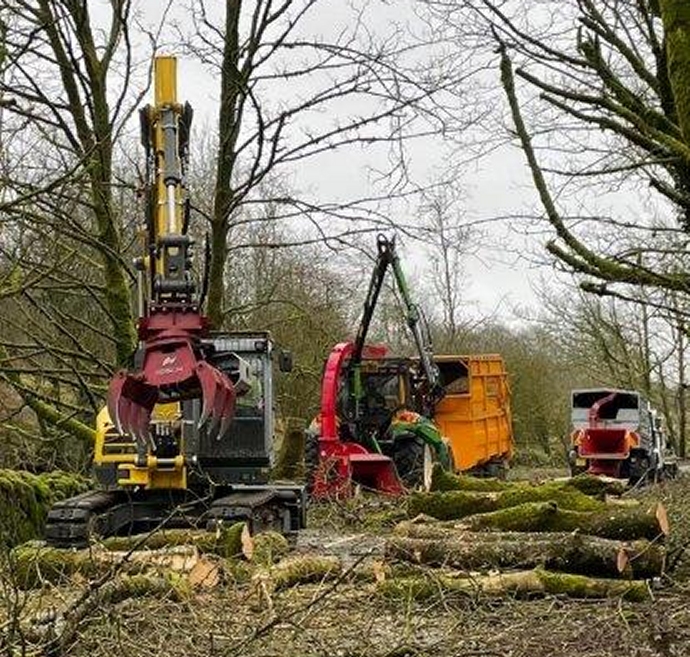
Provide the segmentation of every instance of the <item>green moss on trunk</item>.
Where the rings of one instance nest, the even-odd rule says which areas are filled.
[[[556,504],[561,508],[579,511],[595,511],[605,509],[605,504],[590,497],[573,488],[554,482],[550,482],[537,486],[515,486],[503,491],[482,493],[469,491],[453,491],[429,493],[417,493],[411,496],[408,502],[408,513],[412,516],[423,514],[429,515],[441,520],[458,519],[478,513],[484,513],[535,502],[550,502]]]
[[[660,0],[659,5],[665,31],[668,67],[668,71],[676,107],[676,114],[685,143],[690,144],[690,4],[685,0]]]
[[[430,490],[438,492],[457,490],[483,492],[500,491],[507,490],[516,485],[493,478],[481,478],[464,475],[457,475],[449,472],[443,469],[440,464],[436,464],[433,469]]]
[[[91,482],[82,476],[60,472],[48,473],[37,475],[22,471],[8,470],[0,470],[0,543],[11,546],[42,536],[46,517],[49,510],[56,501],[87,491]]]

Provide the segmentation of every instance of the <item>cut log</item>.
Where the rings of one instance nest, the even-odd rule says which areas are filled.
[[[342,571],[342,565],[338,557],[313,554],[289,556],[272,567],[263,569],[255,575],[255,580],[270,584],[269,588],[273,591],[291,587],[300,584],[318,582],[339,576]]]
[[[558,484],[547,483],[539,486],[524,486],[498,492],[479,492],[457,491],[426,493],[414,493],[408,500],[408,514],[413,517],[419,514],[426,514],[442,520],[457,519],[478,513],[484,513],[535,502],[549,502],[557,504],[560,508],[579,511],[592,511],[605,509],[605,503],[594,499],[577,490]]]
[[[668,535],[669,525],[665,509],[660,503],[648,509],[641,507],[628,508],[622,507],[605,507],[601,510],[589,513],[560,509],[556,504],[548,502],[537,502],[524,504],[489,513],[477,514],[465,518],[460,525],[465,529],[476,531],[492,530],[526,532],[565,532],[578,531],[585,534],[620,540],[646,539],[651,540]]]
[[[582,473],[563,481],[569,486],[575,488],[588,495],[595,496],[602,496],[606,495],[619,496],[626,492],[627,488],[627,484],[624,480],[608,477],[591,475]]]
[[[122,574],[133,575],[145,574],[150,575],[157,573],[163,576],[176,573],[184,574],[191,573],[203,561],[210,570],[212,563],[209,558],[200,556],[198,549],[193,546],[179,546],[155,550],[135,552],[115,552],[98,549],[71,551],[48,547],[44,545],[30,543],[14,548],[10,555],[10,560],[14,582],[20,589],[38,588],[46,584],[61,584],[77,578],[90,579],[112,571]]]
[[[574,533],[566,534],[509,534],[507,538],[501,534],[460,533],[446,530],[444,538],[439,535],[429,538],[393,537],[386,541],[385,552],[387,558],[401,560],[438,567],[449,567],[466,570],[543,567],[550,570],[595,576],[636,578],[641,579],[657,577],[663,573],[665,554],[664,547],[645,540],[624,542]]]
[[[138,535],[122,537],[111,537],[103,540],[101,544],[106,550],[119,551],[143,550],[185,545],[191,545],[197,548],[201,553],[210,553],[229,558],[243,555],[243,538],[247,533],[246,523],[240,522],[211,531],[188,529],[164,529],[149,535]]]
[[[522,490],[539,488],[543,486],[549,486],[551,490],[557,488],[576,489],[589,496],[601,497],[605,495],[620,496],[627,490],[626,482],[622,480],[608,477],[590,475],[585,473],[572,477],[553,479],[548,482],[536,483],[522,481],[508,482],[492,478],[481,478],[451,473],[443,469],[440,464],[436,464],[433,470],[430,491],[435,492],[444,492],[456,490],[471,492],[497,492],[511,490]]]
[[[245,549],[245,555],[247,559],[258,565],[268,566],[277,562],[288,554],[290,548],[286,537],[278,532],[270,531],[263,532],[251,537],[251,550]]]
[[[651,593],[647,582],[592,578],[579,575],[549,572],[539,569],[465,578],[456,578],[442,575],[387,579],[378,583],[378,591],[387,598],[418,601],[454,594],[477,596],[503,597],[508,595],[523,596],[558,594],[576,598],[623,598],[635,601],[642,601],[651,599]]]

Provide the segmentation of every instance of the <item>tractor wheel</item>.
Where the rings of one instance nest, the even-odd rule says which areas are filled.
[[[304,443],[304,473],[307,491],[308,494],[311,494],[314,486],[314,481],[319,463],[319,435],[311,431],[306,431]]]
[[[418,489],[429,490],[430,486],[434,459],[432,448],[419,437],[403,437],[397,440],[394,448],[393,459],[397,472],[405,487],[409,489]]]

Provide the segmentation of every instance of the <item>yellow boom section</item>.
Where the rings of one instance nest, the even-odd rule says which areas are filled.
[[[154,243],[158,243],[159,238],[170,235],[180,235],[183,231],[183,211],[182,164],[180,160],[180,119],[184,109],[177,101],[177,58],[170,56],[162,56],[154,58],[154,105],[148,107],[149,138],[155,161],[153,188],[154,197],[153,224],[155,235],[151,236]],[[156,270],[159,275],[170,275],[165,269],[165,259],[167,255],[174,256],[178,255],[173,248],[157,262]]]

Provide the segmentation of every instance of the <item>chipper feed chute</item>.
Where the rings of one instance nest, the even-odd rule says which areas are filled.
[[[355,346],[354,342],[344,342],[335,346],[327,361],[322,382],[321,398],[320,431],[318,442],[318,464],[313,476],[312,496],[318,499],[351,496],[354,482],[386,494],[399,495],[404,493],[404,488],[391,458],[382,454],[372,452],[356,442],[341,440],[338,433],[337,400],[344,373],[344,362],[351,357]]]
[[[148,203],[145,234],[147,256],[139,260],[140,283],[139,354],[143,356],[139,371],[119,371],[111,382],[108,394],[108,410],[118,432],[131,435],[140,445],[150,437],[151,412],[156,404],[199,398],[203,404],[198,427],[205,425],[208,434],[222,436],[233,417],[236,391],[231,379],[207,360],[201,340],[209,337],[208,320],[202,314],[191,270],[191,240],[187,234],[189,209],[184,185],[192,107],[176,102],[176,60],[171,57],[158,57],[155,61],[155,105],[145,107],[140,114],[142,141],[146,151]]]

